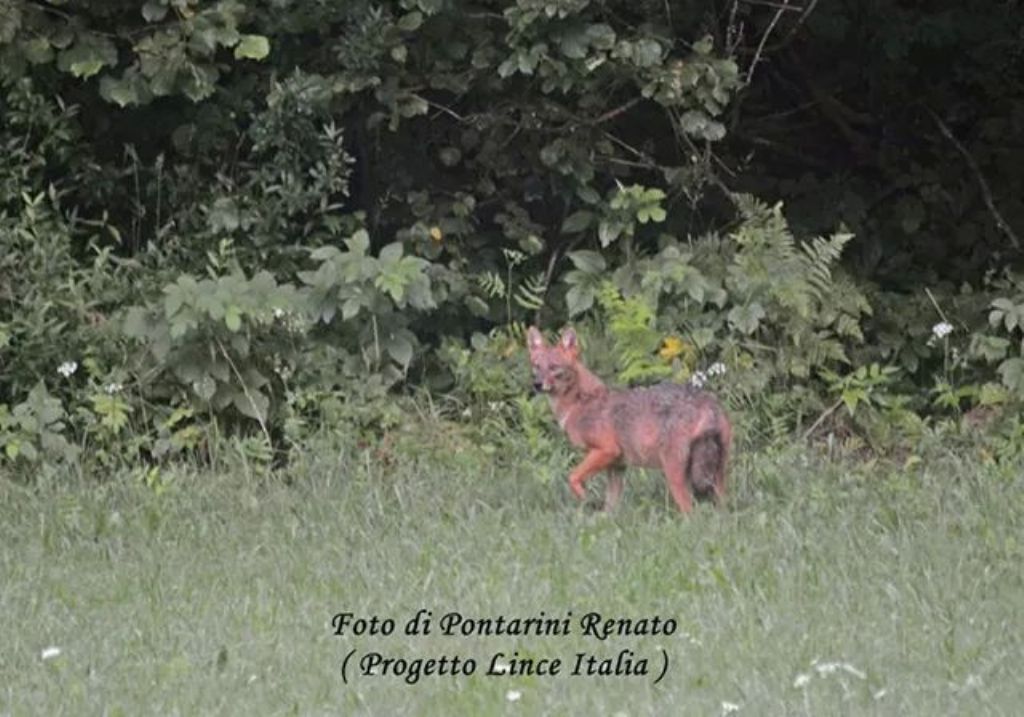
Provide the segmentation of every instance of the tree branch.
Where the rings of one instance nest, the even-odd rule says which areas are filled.
[[[751,83],[754,71],[761,58],[762,53],[767,40],[785,11],[789,9],[788,0],[784,0],[784,5],[778,6],[775,14],[761,38],[748,70],[746,81],[747,86]]]
[[[926,111],[932,118],[943,135],[964,158],[976,179],[982,194],[983,199],[997,226],[1008,239],[1015,249],[1020,250],[1021,246],[1020,240],[1014,231],[1006,221],[995,205],[991,190],[988,183],[975,159],[955,136],[947,125],[934,111],[926,107]]]

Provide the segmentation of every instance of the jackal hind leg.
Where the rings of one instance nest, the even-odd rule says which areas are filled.
[[[686,445],[682,450],[677,450],[674,455],[663,455],[661,463],[670,492],[680,512],[687,513],[692,512],[692,497],[687,483],[686,468],[689,460],[690,446]]]
[[[613,467],[608,469],[608,477],[605,492],[605,500],[603,510],[609,512],[615,509],[620,501],[623,490],[623,470],[619,467]]]
[[[728,420],[723,417],[719,426],[719,439],[720,455],[714,482],[714,501],[716,506],[722,506],[725,499],[727,480],[727,470],[732,442],[732,429]]]

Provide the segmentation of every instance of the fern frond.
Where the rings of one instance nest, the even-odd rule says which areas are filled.
[[[505,296],[506,286],[504,279],[494,271],[487,271],[477,277],[477,283],[488,298],[501,298]]]
[[[545,274],[541,272],[531,277],[527,277],[517,288],[513,297],[517,305],[529,311],[535,311],[541,308],[544,303],[544,299],[547,288],[545,281]]]
[[[618,376],[620,381],[627,382],[664,378],[671,374],[672,368],[660,360],[655,352],[662,338],[654,327],[655,311],[641,296],[624,297],[613,284],[605,281],[598,293],[598,302],[608,317],[607,329],[612,339],[616,358],[620,368]]]

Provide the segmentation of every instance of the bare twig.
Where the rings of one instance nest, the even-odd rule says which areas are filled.
[[[925,286],[924,290],[940,317],[944,321],[948,321],[946,316],[940,307],[929,288]]]
[[[782,0],[782,2],[774,2],[770,0],[744,0],[744,4],[756,6],[761,6],[782,9],[783,11],[798,12],[803,11],[804,8],[789,5],[788,0]]]
[[[787,46],[795,37],[797,33],[818,4],[818,0],[810,0],[807,5],[803,8],[803,12],[786,34],[777,44],[769,48],[768,52],[775,52]]]
[[[755,68],[759,62],[766,43],[783,14],[786,10],[790,10],[788,0],[784,0],[783,6],[778,6],[775,14],[761,38],[748,70],[746,81],[747,86],[751,83]]]
[[[963,157],[976,178],[985,203],[994,219],[997,226],[1006,236],[1015,249],[1021,249],[1021,244],[1019,238],[1004,218],[995,205],[991,190],[988,183],[975,159],[955,136],[945,122],[933,111],[929,108],[925,108],[936,124],[941,132]]]
[[[425,102],[440,113],[446,114],[453,118],[460,123],[470,123],[470,119],[459,114],[446,105],[432,101],[419,95],[414,95]]]
[[[681,130],[678,115],[669,109],[672,127],[677,140],[685,144],[692,157],[699,157],[705,154],[730,175],[735,174],[712,152],[702,152],[685,132]],[[722,191],[725,196],[731,199],[735,196],[734,192],[728,188],[715,170],[708,164],[704,173],[708,180]]]
[[[642,151],[634,147],[625,141],[606,131],[603,133],[604,137],[644,162],[650,167],[655,168],[660,167],[652,158]]]
[[[818,418],[804,433],[801,440],[807,440],[816,429],[833,413],[843,405],[843,400],[840,399],[822,413]]]
[[[541,314],[546,305],[547,296],[550,288],[555,269],[559,260],[567,251],[563,253],[560,249],[556,247],[549,258],[544,278],[544,288],[541,305],[537,307],[534,317],[534,324],[539,326],[541,322]]]
[[[623,104],[606,112],[593,120],[589,120],[586,124],[594,125],[601,124],[610,120],[624,113],[643,100],[643,97],[637,96]]]
[[[241,385],[243,391],[252,408],[256,418],[267,442],[268,449],[273,450],[273,443],[262,413],[239,370],[219,338],[215,340],[221,352]]]
[[[739,0],[733,0],[730,10],[726,28],[726,52],[730,55],[735,54],[742,35],[742,27],[737,26],[736,18],[739,4]]]

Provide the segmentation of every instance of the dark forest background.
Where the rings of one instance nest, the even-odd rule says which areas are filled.
[[[409,414],[402,397],[427,394],[449,418],[509,427],[542,443],[548,416],[528,397],[523,327],[578,324],[595,371],[624,383],[669,379],[709,383],[736,411],[747,441],[836,435],[857,448],[884,450],[907,444],[929,426],[981,427],[1021,443],[1019,408],[1024,395],[1024,11],[1019,2],[836,0],[582,0],[331,2],[321,0],[88,2],[0,0],[0,446],[11,464],[73,458],[85,448],[92,462],[204,453],[213,434],[248,436],[254,453],[268,460],[320,426],[339,426],[364,440],[378,440]]]

